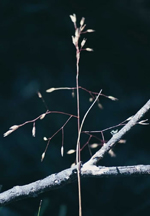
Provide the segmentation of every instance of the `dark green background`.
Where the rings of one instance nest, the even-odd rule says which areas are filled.
[[[36,138],[31,136],[32,124],[26,125],[4,139],[2,134],[7,131],[9,127],[15,124],[19,124],[36,117],[45,111],[44,105],[37,96],[37,91],[41,92],[50,110],[57,110],[76,114],[76,101],[69,91],[59,91],[48,94],[44,91],[50,87],[75,86],[75,77],[76,73],[75,62],[75,49],[70,38],[74,33],[73,25],[69,17],[70,14],[76,13],[79,21],[83,15],[86,19],[87,28],[96,29],[95,33],[88,34],[84,37],[88,38],[86,46],[93,48],[95,52],[82,52],[80,67],[80,85],[86,88],[97,92],[102,88],[104,94],[116,96],[120,101],[114,102],[104,98],[99,99],[105,109],[101,110],[95,105],[85,121],[84,130],[100,130],[117,124],[134,114],[144,105],[149,98],[150,88],[150,4],[148,0],[137,1],[133,0],[128,1],[110,0],[100,1],[96,0],[78,1],[74,0],[54,1],[50,0],[36,1],[23,1],[0,0],[0,90],[0,112],[1,126],[0,149],[0,183],[4,191],[16,185],[22,185],[45,177],[50,174],[57,172],[69,167],[75,161],[75,155],[66,155],[67,150],[76,147],[77,131],[76,120],[72,119],[65,128],[65,154],[63,159],[60,154],[61,142],[61,132],[51,142],[44,161],[40,162],[41,155],[44,150],[46,143],[42,140],[43,136],[49,137],[63,125],[67,118],[61,115],[53,114],[36,123]],[[142,177],[135,178],[83,179],[82,184],[83,216],[109,216],[132,216],[149,215],[150,209],[150,177]],[[78,205],[77,182],[55,191],[51,191],[38,197],[17,202],[0,209],[0,215],[15,216],[37,215],[40,199],[43,199],[41,216],[51,215],[56,216],[78,216]],[[128,142],[124,145],[117,145],[114,150],[117,158],[112,158],[108,155],[99,164],[106,166],[146,164],[150,164],[149,127],[137,125],[125,137]],[[81,118],[90,106],[88,93],[81,91],[80,98]],[[84,162],[89,159],[89,150],[85,148],[81,155]],[[81,142],[82,146],[87,140],[87,136],[82,136]],[[110,131],[105,134],[106,139],[111,138]],[[148,118],[148,114],[143,118]]]

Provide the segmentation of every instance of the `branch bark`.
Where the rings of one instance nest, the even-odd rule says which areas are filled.
[[[150,165],[125,166],[121,167],[108,167],[96,166],[97,163],[115,144],[117,142],[121,139],[123,135],[127,133],[140,119],[150,108],[150,99],[135,115],[120,131],[116,134],[98,151],[93,155],[91,159],[84,164],[81,169],[81,178],[86,177],[103,177],[120,176],[143,175],[149,175],[150,173]],[[41,180],[22,186],[16,186],[2,193],[0,193],[0,206],[5,205],[17,200],[24,199],[30,197],[36,197],[37,195],[42,193],[46,191],[56,189],[77,180],[77,165],[72,168],[70,168],[55,174],[53,174]]]
[[[39,180],[29,184],[21,186],[16,186],[2,193],[0,193],[0,206],[6,205],[12,202],[23,199],[31,197],[35,197],[42,193],[47,191],[56,189],[72,182],[77,181],[77,166],[72,167],[74,168],[70,168],[55,174],[53,174],[41,180]],[[150,173],[150,165],[143,165],[115,167],[108,167],[91,165],[88,167],[83,165],[81,169],[81,178],[92,177],[96,177],[100,178],[105,177],[111,177],[128,176],[149,175]]]

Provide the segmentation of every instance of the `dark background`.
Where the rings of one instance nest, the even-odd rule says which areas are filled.
[[[42,164],[40,160],[46,144],[43,140],[44,136],[50,137],[63,125],[68,117],[57,114],[53,114],[40,121],[36,121],[36,138],[31,136],[32,124],[27,125],[19,129],[4,139],[2,134],[15,124],[20,124],[36,117],[46,111],[42,102],[37,96],[37,91],[41,92],[50,110],[57,110],[76,114],[76,99],[71,97],[71,91],[58,91],[48,94],[44,91],[50,87],[75,86],[75,77],[76,73],[75,62],[75,49],[70,38],[74,33],[73,24],[69,18],[70,14],[77,13],[78,22],[83,15],[86,19],[87,28],[95,29],[96,33],[90,33],[85,36],[88,40],[85,46],[93,48],[95,52],[82,52],[80,67],[80,85],[86,88],[97,92],[102,88],[104,94],[116,96],[120,100],[116,102],[101,97],[100,102],[105,109],[101,110],[96,106],[92,109],[85,122],[84,130],[100,130],[117,124],[134,114],[149,100],[150,82],[150,4],[148,0],[126,0],[122,1],[116,0],[93,0],[81,1],[77,0],[51,1],[46,0],[40,1],[23,1],[0,0],[0,7],[0,93],[0,117],[1,121],[0,154],[0,183],[4,191],[16,185],[27,184],[69,167],[75,161],[75,155],[66,155],[67,150],[76,147],[77,133],[76,119],[72,119],[65,127],[65,138],[64,142],[65,154],[63,159],[60,154],[61,142],[61,132],[52,140]],[[86,179],[82,180],[82,198],[83,216],[94,216],[98,215],[105,216],[111,215],[116,216],[128,216],[149,215],[150,211],[150,177],[141,176],[137,178],[133,177],[123,178]],[[37,215],[38,208],[40,200],[43,199],[41,216],[74,216],[78,215],[78,205],[77,182],[55,191],[51,191],[38,197],[17,202],[0,209],[0,215],[14,216]],[[112,159],[109,154],[101,161],[100,165],[108,166],[146,164],[150,164],[149,127],[137,125],[124,137],[127,141],[125,145],[118,144],[114,150],[116,157]],[[80,91],[81,118],[90,106],[88,93]],[[90,157],[87,147],[82,153],[82,160],[86,162]],[[81,145],[87,140],[87,136],[82,136]],[[111,138],[110,131],[105,134],[106,139]],[[148,118],[148,113],[144,118]],[[96,141],[92,139],[91,143]]]

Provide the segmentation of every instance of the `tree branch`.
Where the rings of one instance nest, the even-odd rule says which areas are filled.
[[[0,206],[5,205],[17,200],[24,199],[30,197],[36,197],[37,195],[47,191],[50,190],[56,189],[63,186],[63,185],[68,184],[74,181],[77,177],[77,173],[76,166],[72,167],[74,168],[70,168],[62,171],[61,172],[50,175],[47,177],[41,180],[39,180],[29,184],[21,186],[16,186],[2,193],[0,193]]]
[[[0,193],[0,206],[2,206],[10,203],[15,201],[31,197],[35,197],[42,193],[47,191],[56,189],[72,182],[77,181],[77,166],[72,167],[74,168],[70,168],[55,174],[53,174],[43,179],[26,185],[20,186],[16,186],[4,192]],[[140,165],[132,166],[112,167],[108,167],[91,165],[88,167],[83,165],[81,169],[81,178],[90,177],[96,177],[100,178],[105,177],[111,177],[128,176],[149,175],[150,173],[150,165]]]

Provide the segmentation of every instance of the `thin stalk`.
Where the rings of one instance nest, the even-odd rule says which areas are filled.
[[[85,44],[86,40],[85,37],[82,41],[79,49],[79,40],[82,33],[86,25],[87,24],[84,24],[85,19],[83,16],[80,22],[80,26],[78,29],[76,22],[77,21],[76,16],[75,14],[71,15],[70,16],[72,22],[73,22],[75,30],[75,36],[72,36],[72,42],[74,45],[76,49],[76,83],[77,101],[77,114],[78,120],[77,118],[78,136],[76,148],[76,158],[77,170],[78,186],[79,204],[79,216],[82,216],[81,201],[81,189],[80,172],[80,163],[81,159],[80,152],[80,135],[81,131],[80,120],[80,112],[79,95],[79,68],[80,52],[84,49],[82,49]],[[92,51],[92,49],[88,48],[87,48],[83,50]],[[94,32],[92,31],[94,30],[90,31],[89,32]],[[86,31],[87,33],[88,31],[88,30]]]
[[[37,216],[40,216],[41,207],[42,203],[42,200],[41,200],[39,205],[38,214]]]
[[[76,77],[76,84],[77,100],[77,117],[78,115],[77,123],[78,131],[78,135],[79,137],[80,127],[80,111],[79,94],[79,66],[80,52],[78,46],[76,46],[76,70],[77,68]],[[82,212],[81,195],[81,187],[80,170],[80,165],[79,163],[81,158],[80,157],[80,142],[78,142],[76,148],[76,162],[78,166],[77,170],[78,186],[78,192],[79,208],[79,216],[82,216]]]

